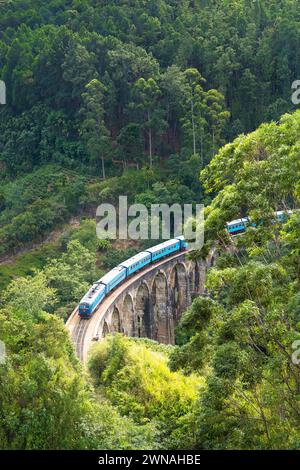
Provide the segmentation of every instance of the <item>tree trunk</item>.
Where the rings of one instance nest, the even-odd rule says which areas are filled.
[[[152,168],[152,130],[150,126],[150,114],[148,111],[148,116],[149,132],[149,152],[150,164],[150,168]]]
[[[105,165],[104,158],[102,155],[101,159],[102,165],[102,174],[104,180],[106,178],[105,169]]]
[[[195,131],[194,114],[194,103],[192,99],[191,104],[192,121],[193,143],[193,154],[196,154],[196,144]]]

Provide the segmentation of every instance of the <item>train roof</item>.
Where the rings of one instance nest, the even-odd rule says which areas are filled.
[[[169,247],[173,245],[175,244],[173,243],[178,243],[179,240],[174,238],[175,239],[168,240],[160,244],[156,245],[155,246],[150,248],[146,250],[147,252],[154,253],[164,248]]]
[[[100,282],[105,285],[112,281],[118,274],[122,272],[125,268],[119,265],[120,266],[118,266],[114,268],[102,277],[98,282]]]
[[[238,224],[245,223],[249,221],[249,218],[247,217],[243,217],[245,218],[242,218],[230,221],[231,222],[227,222],[227,227]],[[287,210],[285,211],[281,210],[279,211],[275,211],[274,213],[276,217],[280,216],[284,214],[292,214],[293,211],[291,210]]]
[[[97,282],[92,285],[92,286],[82,299],[80,303],[88,303],[94,300],[94,298],[98,295],[101,290],[105,289],[105,286],[102,284],[98,282]]]
[[[145,251],[137,254],[123,262],[121,262],[119,266],[121,266],[127,268],[131,266],[133,264],[147,257],[149,257],[149,253],[146,251]]]
[[[292,214],[293,211],[291,210],[287,210],[285,211],[281,210],[279,211],[275,211],[275,214],[276,216],[286,214]]]
[[[246,217],[244,218],[236,219],[226,223],[227,227],[228,226],[240,224],[248,222],[248,218]]]

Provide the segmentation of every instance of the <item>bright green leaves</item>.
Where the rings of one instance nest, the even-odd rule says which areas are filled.
[[[264,307],[270,304],[274,301],[274,293],[273,289],[285,282],[288,278],[284,269],[280,266],[271,264],[267,265],[256,262],[250,262],[245,265],[233,268],[229,267],[221,270],[213,269],[208,273],[207,286],[211,293],[226,298],[230,306],[236,305],[247,299],[251,300]],[[282,292],[278,291],[278,300],[282,297]]]
[[[56,300],[56,296],[55,289],[48,287],[48,282],[45,273],[39,273],[33,278],[20,278],[11,282],[3,295],[3,300],[7,309],[11,309],[23,311],[29,318],[31,317],[36,321],[41,311],[50,310],[54,307]]]
[[[280,122],[262,125],[258,130],[246,136],[242,136],[223,148],[202,173],[202,179],[207,190],[219,192],[206,211],[206,247],[213,246],[218,249],[220,256],[207,276],[206,286],[215,304],[209,323],[202,302],[196,299],[181,321],[178,338],[183,343],[172,357],[171,365],[182,368],[188,372],[198,368],[207,373],[207,388],[201,396],[197,413],[197,445],[204,448],[251,448],[299,448],[299,366],[292,360],[293,344],[299,337],[299,235],[299,159],[295,157],[298,152],[300,113],[283,116]],[[249,226],[243,235],[231,238],[225,230],[226,222],[247,215],[254,226]],[[285,220],[277,222],[273,211],[293,209],[293,214],[286,213]],[[200,319],[190,314],[194,311],[198,311]]]
[[[270,208],[277,209],[280,202],[287,207],[296,207],[298,199],[298,176],[300,172],[298,153],[298,135],[300,123],[300,113],[296,112],[291,115],[285,115],[277,126],[276,123],[264,124],[255,132],[237,139],[231,144],[224,147],[202,174],[202,178],[209,189],[220,189],[233,182],[239,197],[247,207],[248,211],[252,209],[270,210]]]
[[[152,428],[159,447],[166,448],[184,448],[187,444],[191,446],[194,438],[191,423],[193,419],[191,415],[197,396],[197,389],[202,383],[202,379],[196,376],[187,377],[179,372],[171,372],[167,365],[168,354],[172,347],[158,344],[146,339],[131,339],[125,338],[119,335],[112,337],[111,335],[93,349],[90,361],[90,369],[99,387],[109,399],[123,415],[128,415],[137,423],[143,424],[148,423]]]
[[[78,240],[71,240],[68,245],[66,252],[58,259],[51,260],[45,268],[44,272],[50,286],[55,289],[58,299],[60,307],[60,313],[65,319],[69,311],[75,307],[77,302],[87,291],[89,286],[100,276],[96,269],[96,255],[83,246]]]
[[[44,274],[38,274],[34,277],[21,279],[10,284],[4,297],[5,304],[0,314],[0,339],[5,342],[7,357],[6,362],[0,365],[0,449],[9,449],[145,449],[157,447],[155,425],[136,424],[133,420],[121,416],[109,402],[99,395],[99,402],[92,397],[91,385],[87,383],[74,352],[68,332],[59,318],[43,311],[53,306],[55,290],[49,287]],[[88,253],[74,240],[69,246],[68,251],[60,262],[59,272],[54,273],[58,263],[54,262],[49,268],[51,284],[57,283],[57,294],[61,295],[62,287],[65,282],[63,268],[67,264],[72,267],[73,284],[67,284],[71,291],[78,280],[75,274],[78,270],[78,262],[84,263],[80,256],[85,258],[85,269],[88,269]]]
[[[215,327],[214,322],[217,319],[216,310],[222,310],[220,306],[209,298],[197,297],[194,301],[181,320],[179,326],[178,335],[178,341],[181,345],[180,347],[176,346],[175,350],[170,359],[170,364],[171,370],[183,369],[187,371],[202,371],[209,362],[211,355],[210,330]]]

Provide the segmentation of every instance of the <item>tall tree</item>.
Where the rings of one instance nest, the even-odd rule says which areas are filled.
[[[153,160],[153,144],[154,134],[161,135],[166,125],[164,118],[164,113],[160,105],[161,91],[155,79],[153,78],[145,79],[141,78],[135,83],[134,94],[135,102],[134,107],[136,105],[137,109],[141,111],[143,123],[143,127],[148,137],[148,147],[150,166],[152,168]]]
[[[192,136],[192,143],[193,155],[197,154],[197,137],[196,136],[198,132],[200,134],[201,148],[202,153],[202,149],[203,135],[206,122],[204,117],[206,104],[205,103],[205,95],[202,84],[206,82],[197,69],[193,68],[185,70],[185,76],[188,84],[187,95],[187,104],[188,112],[182,121],[184,129]]]
[[[224,97],[219,91],[213,89],[206,92],[206,99],[208,115],[208,122],[211,134],[212,142],[212,153],[214,157],[216,149],[221,147],[221,145],[225,143],[222,139],[222,133],[228,120],[230,116],[229,112],[225,110]]]
[[[84,117],[82,125],[82,133],[85,139],[89,153],[93,161],[96,162],[100,159],[101,160],[102,174],[104,180],[106,176],[105,167],[105,160],[110,155],[111,149],[109,135],[109,133],[105,125],[104,118],[105,113],[104,106],[104,94],[106,93],[106,89],[102,83],[96,79],[94,79],[86,85],[86,92],[82,94],[83,106],[81,112]]]

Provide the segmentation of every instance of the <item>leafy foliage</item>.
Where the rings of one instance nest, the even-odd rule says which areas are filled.
[[[151,425],[137,425],[131,419],[121,416],[106,399],[96,400],[77,360],[67,332],[61,320],[46,312],[55,303],[55,291],[49,287],[45,275],[40,274],[30,279],[20,279],[10,285],[6,292],[0,314],[0,339],[5,342],[7,357],[5,363],[0,365],[0,396],[1,400],[0,415],[0,449],[142,449],[155,447],[155,434]]]
[[[211,298],[197,298],[181,320],[180,337],[186,340],[172,355],[170,364],[173,369],[183,368],[189,372],[195,370],[207,374],[207,389],[200,399],[196,413],[197,431],[197,448],[220,449],[279,449],[300,448],[299,411],[299,365],[292,360],[293,342],[300,339],[299,320],[299,204],[299,185],[298,132],[300,120],[300,112],[285,116],[278,123],[264,124],[254,133],[237,138],[232,144],[225,146],[202,173],[202,178],[208,190],[220,190],[208,209],[206,224],[207,246],[215,245],[219,253],[215,267],[210,270],[206,284]],[[250,226],[242,236],[233,238],[226,233],[224,226],[226,221],[248,213],[256,223],[256,227]],[[294,209],[291,215],[286,214],[286,221],[279,224],[274,219],[274,210],[290,208]]]
[[[97,385],[117,408],[121,414],[131,417],[134,421],[140,424],[150,422],[155,425],[159,434],[159,440],[161,448],[182,448],[191,447],[193,440],[193,429],[188,429],[188,425],[197,394],[197,389],[202,382],[200,378],[195,376],[186,377],[180,373],[170,371],[167,366],[167,358],[169,354],[170,347],[146,340],[140,340],[129,339],[118,335],[113,337],[109,337],[93,348],[89,366]]]

